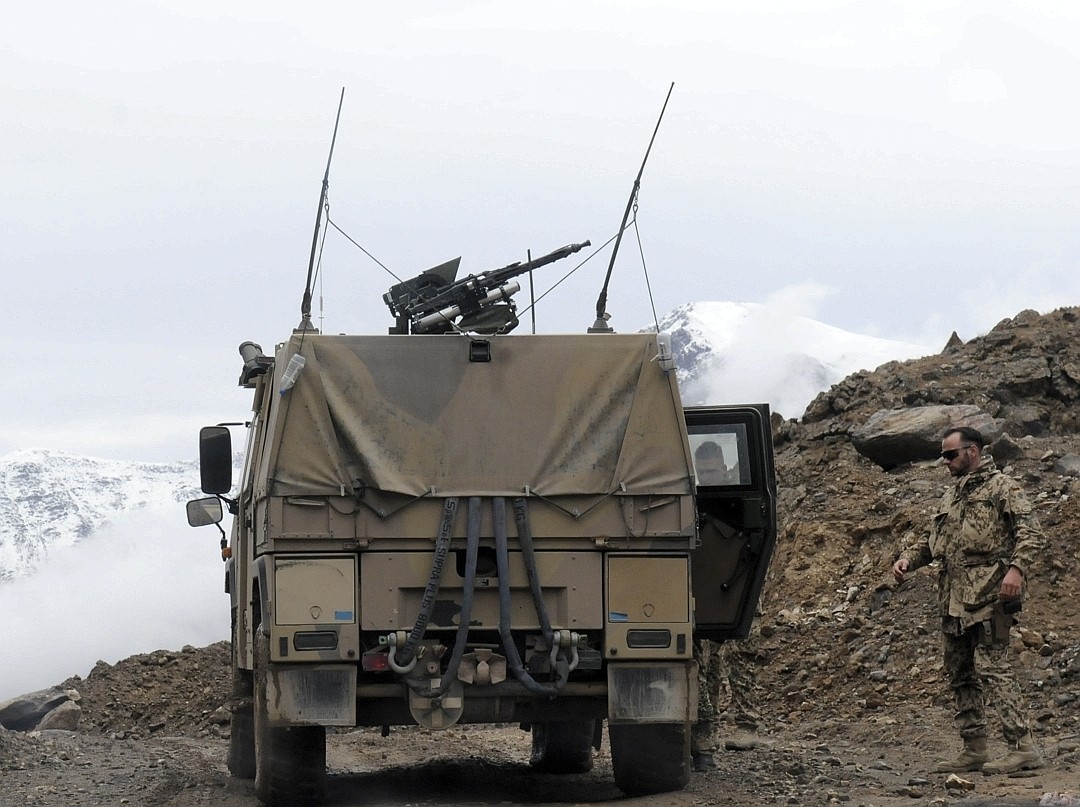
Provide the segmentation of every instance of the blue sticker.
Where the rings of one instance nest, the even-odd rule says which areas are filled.
[[[336,621],[353,621],[353,611],[335,611],[334,617]]]
[[[629,622],[628,614],[623,612],[609,612],[609,622]]]

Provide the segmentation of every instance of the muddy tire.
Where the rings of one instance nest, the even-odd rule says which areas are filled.
[[[588,772],[593,766],[593,742],[595,722],[590,720],[580,721],[538,723],[532,724],[532,755],[529,764],[538,771],[559,774],[572,774]]]
[[[227,760],[227,768],[234,777],[249,780],[254,780],[256,773],[253,692],[253,682],[252,673],[241,666],[239,638],[237,632],[237,615],[235,606],[232,610],[232,638],[231,649],[232,681],[231,708],[232,712]]]
[[[258,799],[269,807],[308,807],[322,803],[326,795],[326,730],[321,726],[273,727],[269,725],[267,690],[267,671],[269,660],[269,639],[257,630],[255,640],[255,691],[254,704],[255,788]]]
[[[690,740],[691,736],[690,725],[684,723],[666,724],[609,725],[609,741],[616,785],[628,796],[646,795],[679,790],[685,787],[690,780]]]
[[[249,704],[234,708],[232,715],[227,762],[227,767],[231,774],[238,778],[250,780],[254,779],[256,775],[254,712],[253,705]]]

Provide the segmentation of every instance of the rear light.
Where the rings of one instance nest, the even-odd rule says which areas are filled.
[[[361,661],[361,666],[364,671],[375,672],[385,672],[390,670],[389,659],[389,653],[385,650],[374,650],[365,652],[362,656]]]

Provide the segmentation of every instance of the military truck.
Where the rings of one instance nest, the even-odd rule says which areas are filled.
[[[532,766],[568,775],[590,770],[606,724],[615,784],[629,796],[682,789],[690,776],[690,734],[698,705],[694,641],[747,636],[775,539],[775,486],[768,406],[682,407],[668,334],[614,333],[601,316],[585,334],[515,334],[517,277],[581,250],[585,241],[531,260],[457,280],[459,261],[451,261],[394,286],[383,296],[395,322],[386,335],[329,335],[311,327],[310,266],[299,327],[267,356],[256,343],[244,342],[239,383],[253,395],[239,485],[234,495],[231,425],[207,426],[199,435],[203,498],[188,503],[188,521],[195,526],[222,522],[224,505],[232,515],[231,536],[221,535],[232,621],[232,723],[227,764],[232,775],[254,779],[259,799],[269,805],[317,804],[325,796],[327,728],[414,726],[443,729],[462,723],[516,724],[532,733]],[[706,442],[724,455],[724,475],[698,477],[693,459]]]
[[[232,500],[232,443],[228,426],[209,426],[200,433],[202,488],[215,496],[188,505],[193,524],[220,520],[222,499],[234,514],[225,575],[232,613],[233,717],[228,766],[237,777],[255,777],[258,796],[268,804],[318,803],[325,789],[326,727],[517,723],[532,732],[534,766],[566,773],[588,771],[606,719],[615,783],[628,795],[681,789],[689,780],[690,732],[698,701],[693,639],[743,637],[749,631],[775,537],[775,492],[767,406],[682,407],[675,371],[665,366],[663,336],[655,333],[558,335],[450,334],[334,335],[298,330],[268,357],[253,343],[242,344],[241,385],[254,392],[239,493]],[[733,475],[721,485],[697,484],[694,449],[706,441],[721,445]]]

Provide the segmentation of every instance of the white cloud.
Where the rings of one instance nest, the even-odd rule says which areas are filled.
[[[202,646],[230,637],[229,598],[224,592],[224,567],[219,554],[219,533],[211,528],[188,528],[182,505],[124,515],[75,546],[55,549],[45,563],[31,576],[0,584],[0,631],[8,649],[0,669],[0,700],[53,686],[74,675],[86,676],[99,659],[111,664],[128,656],[160,649],[177,650],[187,644]]]
[[[954,71],[949,75],[946,89],[949,99],[961,103],[989,104],[1006,99],[1008,94],[1006,85],[1001,75],[993,70],[966,67]]]
[[[814,319],[818,318],[822,303],[837,294],[837,289],[818,282],[809,281],[803,283],[787,286],[769,295],[764,301],[764,309],[771,313],[767,317],[780,321],[790,321],[790,317],[799,316]]]
[[[863,336],[826,325],[809,318],[804,312],[812,312],[815,305],[829,290],[812,285],[782,289],[766,304],[698,303],[692,306],[686,330],[692,341],[691,349],[711,346],[712,352],[701,359],[699,377],[681,385],[685,404],[767,403],[786,418],[799,418],[817,394],[856,370],[872,370],[889,361],[913,358],[934,352],[923,345]]]

